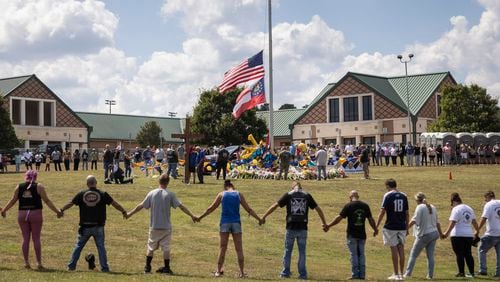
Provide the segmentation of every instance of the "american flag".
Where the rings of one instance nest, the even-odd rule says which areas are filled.
[[[220,93],[224,93],[234,88],[239,84],[254,80],[260,79],[264,77],[263,54],[263,51],[261,51],[253,56],[245,60],[237,66],[228,71],[224,74],[224,78],[221,84],[218,86]]]

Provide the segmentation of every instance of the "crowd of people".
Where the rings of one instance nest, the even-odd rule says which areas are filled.
[[[31,268],[29,257],[29,241],[33,240],[38,270],[43,270],[40,236],[43,222],[42,210],[44,202],[59,217],[63,217],[66,210],[75,205],[79,207],[79,226],[77,242],[67,265],[68,272],[75,270],[81,253],[88,240],[93,237],[96,243],[101,271],[109,272],[105,240],[106,205],[111,205],[127,219],[143,209],[150,209],[150,222],[144,272],[151,273],[154,252],[161,247],[163,254],[163,266],[158,269],[157,273],[173,274],[170,264],[172,235],[171,208],[179,208],[195,222],[200,221],[221,206],[221,213],[219,229],[220,243],[215,277],[224,276],[224,264],[229,235],[233,237],[240,272],[238,277],[246,277],[244,259],[240,213],[240,205],[262,225],[277,208],[286,208],[286,226],[284,251],[280,276],[286,278],[291,276],[291,258],[293,246],[296,240],[298,247],[298,271],[300,279],[307,279],[306,254],[309,209],[315,210],[320,218],[323,231],[327,232],[343,219],[347,219],[346,242],[349,251],[352,270],[350,279],[366,279],[365,245],[367,237],[364,223],[367,219],[373,230],[373,236],[377,236],[384,217],[386,222],[381,229],[384,244],[390,248],[394,274],[389,276],[388,280],[401,280],[412,276],[416,259],[425,248],[427,259],[427,279],[434,279],[434,263],[436,240],[450,238],[458,269],[456,277],[488,275],[486,259],[488,250],[494,248],[496,252],[496,267],[493,276],[500,278],[500,200],[496,200],[494,191],[487,191],[484,195],[485,205],[478,223],[474,211],[464,203],[458,193],[451,193],[450,203],[452,208],[447,229],[443,231],[438,219],[436,207],[429,202],[424,193],[420,192],[415,195],[416,207],[413,217],[409,216],[409,203],[406,194],[400,191],[394,178],[385,181],[386,192],[383,196],[380,211],[376,221],[372,215],[369,205],[362,201],[359,192],[354,190],[349,193],[349,201],[329,225],[323,212],[311,194],[304,190],[300,182],[293,181],[289,192],[284,193],[279,200],[272,204],[261,217],[252,209],[241,192],[228,180],[224,180],[223,191],[218,193],[211,205],[199,216],[194,215],[177,197],[169,187],[170,176],[164,172],[158,179],[159,187],[149,192],[139,204],[129,212],[106,192],[98,189],[96,176],[89,175],[86,180],[87,189],[78,193],[65,205],[59,209],[50,201],[44,186],[36,181],[38,173],[34,170],[27,170],[24,181],[16,186],[12,197],[0,211],[3,218],[18,201],[19,205],[18,220],[23,239],[22,251],[26,268]],[[412,226],[416,238],[406,263],[404,244]],[[478,242],[479,272],[475,271],[471,247]],[[91,269],[95,268],[95,257],[89,254],[86,259]],[[481,230],[486,226],[483,236],[479,237]],[[465,273],[465,263],[469,269]]]
[[[399,166],[435,166],[463,165],[484,164],[500,164],[500,145],[498,142],[495,146],[481,144],[477,146],[462,143],[452,147],[449,143],[434,145],[433,144],[427,145],[426,143],[420,144],[418,143],[414,145],[410,142],[406,144],[381,144],[377,142],[376,146],[370,147],[371,159],[372,165],[383,166]]]

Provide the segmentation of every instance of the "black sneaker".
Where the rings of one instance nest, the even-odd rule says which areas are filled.
[[[169,275],[174,275],[174,274],[170,268],[162,267],[160,268],[155,272]]]
[[[463,273],[458,273],[454,276],[457,277],[465,277],[465,274]]]
[[[144,273],[146,274],[150,274],[151,272],[151,266],[150,265],[146,265],[144,268]]]
[[[95,258],[94,254],[90,253],[85,257],[85,259],[88,263],[88,267],[90,270],[94,270],[96,266],[95,263]]]

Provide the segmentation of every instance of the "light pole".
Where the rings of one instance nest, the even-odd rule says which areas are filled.
[[[105,102],[106,105],[109,105],[109,114],[111,114],[111,107],[114,105],[116,105],[116,101],[114,100],[110,100],[106,99]]]
[[[177,113],[178,112],[168,112],[169,117],[172,118],[176,117]]]
[[[398,55],[397,58],[401,61],[399,62],[404,63],[405,67],[405,71],[406,89],[407,109],[408,118],[409,122],[408,132],[409,136],[409,139],[411,139],[413,144],[417,143],[416,142],[416,136],[413,136],[410,108],[409,88],[408,77],[407,64],[411,61],[414,56],[414,54],[408,54],[408,59],[404,60],[402,55]]]

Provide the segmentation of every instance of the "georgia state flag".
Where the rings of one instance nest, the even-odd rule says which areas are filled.
[[[238,119],[244,112],[253,108],[260,104],[262,104],[266,102],[264,87],[264,78],[262,78],[256,82],[256,83],[245,89],[240,93],[236,100],[236,103],[233,109],[233,115],[235,119]]]

